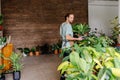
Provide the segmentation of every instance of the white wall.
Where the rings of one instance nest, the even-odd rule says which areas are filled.
[[[99,31],[105,33],[107,35],[111,35],[111,28],[112,24],[111,26],[110,21],[111,20],[116,16],[118,16],[118,1],[101,1],[93,0],[89,0],[88,9],[89,9],[88,13],[89,11],[89,24],[93,31],[95,29],[93,28],[98,28]]]

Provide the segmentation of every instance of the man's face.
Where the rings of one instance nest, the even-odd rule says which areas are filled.
[[[74,19],[74,15],[72,14],[70,14],[68,18],[67,16],[67,20],[71,23],[72,23]]]

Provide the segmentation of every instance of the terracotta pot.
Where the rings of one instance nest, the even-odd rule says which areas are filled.
[[[37,50],[35,53],[36,56],[39,56],[40,54],[39,50],[38,52]]]
[[[56,50],[58,49],[54,50],[54,54],[58,54],[58,50]]]
[[[30,51],[29,56],[33,56],[33,52],[31,52]]]
[[[116,44],[117,48],[118,46],[119,48],[120,44]]]
[[[62,49],[59,49],[59,53],[62,53]]]
[[[0,31],[2,31],[3,30],[3,26],[0,25]]]

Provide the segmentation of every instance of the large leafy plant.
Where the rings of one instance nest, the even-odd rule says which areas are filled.
[[[82,36],[90,31],[90,27],[86,24],[75,24],[72,26],[74,34],[77,35],[82,35]]]
[[[98,36],[100,37],[93,35],[95,36],[88,36],[84,39],[83,40],[78,42],[79,46],[90,46],[95,47],[97,46],[102,47],[107,47],[111,45],[112,45],[113,41],[108,37],[104,35]]]
[[[90,47],[91,46],[87,47],[80,47],[76,44],[74,47],[74,51],[70,53],[69,57],[70,61],[66,61],[62,62],[58,68],[58,70],[61,70],[61,74],[65,73],[66,80],[118,80],[120,76],[119,73],[120,75],[120,54],[117,52],[116,52],[114,48],[110,47],[106,47],[104,48],[104,52],[102,51],[97,51],[96,48]]]

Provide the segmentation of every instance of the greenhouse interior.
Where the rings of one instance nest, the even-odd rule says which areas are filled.
[[[120,0],[0,0],[0,80],[120,80]]]

